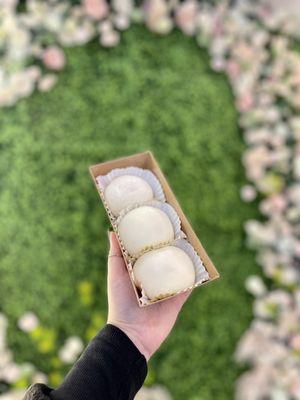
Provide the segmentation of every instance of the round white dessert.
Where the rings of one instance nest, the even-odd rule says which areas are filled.
[[[151,300],[162,298],[192,286],[195,282],[195,268],[191,259],[182,249],[174,246],[167,246],[159,249],[147,252],[137,259],[133,267],[134,280],[137,287],[142,288],[148,298]]]
[[[151,206],[140,206],[130,211],[126,214],[122,218],[118,226],[119,235],[125,248],[131,256],[138,256],[140,252],[147,248],[174,240],[174,228],[167,214],[158,208]]]
[[[104,194],[105,199],[110,209],[115,216],[119,214],[121,210],[131,205],[148,201],[153,200],[154,194],[152,189],[148,182],[141,178],[137,176],[131,175],[122,175],[112,180],[105,189]]]

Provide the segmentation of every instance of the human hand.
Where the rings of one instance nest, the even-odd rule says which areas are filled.
[[[179,312],[181,308],[191,292],[190,290],[158,303],[142,308],[138,306],[135,294],[132,285],[118,242],[115,232],[109,232],[110,248],[108,258],[108,273],[107,277],[108,307],[109,309],[107,323],[113,324],[124,332],[132,341],[147,360],[152,356],[169,334],[176,321]]]

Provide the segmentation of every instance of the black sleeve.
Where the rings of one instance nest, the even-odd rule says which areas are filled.
[[[68,374],[61,385],[56,389],[50,389],[44,385],[33,385],[26,393],[24,400],[132,400],[137,392],[141,387],[147,375],[147,363],[145,358],[140,352],[134,344],[123,331],[111,324],[107,324],[90,343]]]

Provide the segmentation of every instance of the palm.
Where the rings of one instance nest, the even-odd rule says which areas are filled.
[[[168,335],[172,328],[176,320],[178,314],[182,306],[190,293],[190,291],[147,307],[140,308],[137,303],[132,284],[120,251],[115,235],[111,233],[111,257],[109,258],[108,275],[108,295],[109,309],[108,322],[113,324],[119,327],[127,333],[130,338],[140,342],[146,349],[150,356],[156,351]]]

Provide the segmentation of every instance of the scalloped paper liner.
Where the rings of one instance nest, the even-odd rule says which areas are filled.
[[[116,178],[120,176],[127,175],[133,175],[141,178],[145,180],[151,187],[153,191],[154,197],[157,200],[161,202],[165,202],[166,200],[164,192],[162,187],[159,181],[155,175],[149,170],[137,167],[128,167],[124,168],[116,168],[111,171],[105,175],[100,175],[96,177],[97,186],[102,193],[104,198],[104,192],[106,187]],[[115,217],[113,213],[110,213]]]
[[[149,299],[145,293],[141,286],[141,293],[140,302],[143,306],[147,305],[152,304],[162,299],[171,297],[178,294],[183,293],[196,287],[201,285],[204,282],[210,279],[209,275],[200,257],[195,250],[191,244],[185,239],[180,239],[174,241],[171,246],[177,247],[185,251],[192,261],[195,269],[195,282],[193,285],[182,290],[174,293],[169,293],[162,296],[158,296],[157,298],[153,299]],[[135,282],[134,278],[133,269],[134,264],[130,263],[130,273],[133,280]]]
[[[160,248],[171,244],[176,240],[186,238],[185,233],[181,229],[181,222],[179,217],[174,208],[170,204],[157,201],[153,201],[132,205],[122,210],[119,216],[115,221],[115,224],[119,240],[131,260],[134,260],[138,258],[146,252]],[[128,212],[142,206],[149,206],[157,208],[161,210],[166,213],[170,220],[172,224],[174,231],[174,239],[169,241],[163,242],[158,243],[158,244],[145,247],[137,254],[133,255],[129,254],[120,237],[119,233],[118,226],[120,222]]]
[[[195,284],[192,286],[198,286],[209,279],[210,278],[208,273],[204,266],[204,265],[200,257],[191,244],[186,240],[182,239],[182,240],[175,241],[173,245],[181,249],[187,253],[191,259],[195,267],[196,276],[195,280]]]

